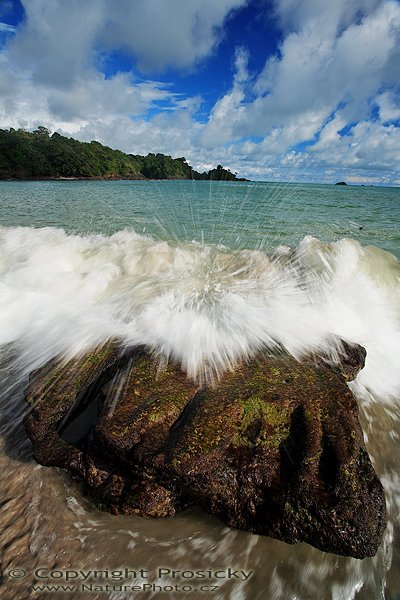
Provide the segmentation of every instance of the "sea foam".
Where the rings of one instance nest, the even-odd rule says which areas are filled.
[[[283,246],[265,252],[258,250],[232,250],[223,246],[192,243],[169,244],[126,230],[110,235],[70,236],[60,228],[0,228],[0,344],[15,344],[19,350],[20,360],[27,371],[38,367],[56,355],[71,356],[113,336],[120,337],[130,344],[146,343],[162,361],[172,359],[179,362],[188,375],[201,383],[216,379],[220,373],[265,348],[282,348],[297,357],[309,351],[322,351],[333,354],[338,351],[334,336],[367,347],[367,361],[355,384],[387,400],[400,392],[400,371],[397,364],[400,353],[400,265],[395,257],[375,247],[363,247],[355,240],[345,239],[327,244],[307,235],[295,248]]]

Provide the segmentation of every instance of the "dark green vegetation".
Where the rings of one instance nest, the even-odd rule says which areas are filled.
[[[174,159],[167,155],[150,153],[146,156],[126,154],[118,150],[114,150],[95,141],[88,143],[65,137],[57,133],[52,134],[43,126],[32,132],[28,132],[21,129],[0,130],[0,179],[84,178],[117,179],[182,179],[240,181],[234,174],[220,165],[206,173],[199,173],[193,170],[184,157]]]
[[[285,353],[263,353],[223,374],[213,387],[199,387],[173,362],[161,370],[146,347],[120,348],[118,339],[110,342],[68,362],[55,359],[31,376],[25,399],[31,408],[24,421],[26,430],[33,443],[34,457],[42,465],[62,467],[83,480],[87,491],[98,506],[111,512],[156,517],[172,516],[186,507],[198,505],[230,526],[293,543],[305,541],[325,551],[358,558],[374,555],[381,541],[386,519],[384,494],[365,449],[356,400],[345,382],[355,377],[365,363],[365,349],[343,345],[343,354],[336,364],[328,364],[319,356],[304,357],[301,363]]]

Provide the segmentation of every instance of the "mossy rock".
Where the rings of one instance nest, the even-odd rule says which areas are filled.
[[[329,364],[321,357],[311,356],[299,362],[289,355],[264,353],[224,374],[214,387],[198,387],[173,362],[162,370],[146,348],[122,348],[117,340],[112,341],[67,363],[55,361],[32,376],[26,398],[32,409],[26,420],[26,429],[33,442],[35,458],[43,464],[62,467],[83,478],[89,493],[99,506],[113,512],[149,516],[169,516],[191,504],[199,505],[229,525],[263,535],[269,535],[290,543],[305,541],[325,551],[362,558],[376,553],[385,525],[385,502],[383,490],[365,450],[356,401],[346,383],[363,365],[366,352],[355,347],[336,364]]]

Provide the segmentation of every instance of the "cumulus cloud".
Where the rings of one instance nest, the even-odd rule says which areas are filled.
[[[379,107],[380,116],[382,121],[391,121],[400,119],[400,97],[392,92],[387,91],[383,93],[378,95],[376,99],[377,104]]]
[[[116,3],[109,0],[86,0],[84,4],[79,0],[71,0],[67,3],[59,0],[25,0],[24,5],[26,15],[13,40],[9,40],[8,44],[0,59],[0,119],[3,126],[35,127],[40,121],[52,128],[68,128],[73,134],[94,119],[109,123],[113,118],[142,116],[159,101],[169,102],[171,108],[186,106],[191,113],[199,98],[181,98],[165,84],[150,80],[134,79],[131,75],[118,73],[108,79],[95,68],[98,54],[106,49],[112,50],[123,46],[133,52],[139,63],[146,67],[163,68],[168,66],[189,67],[213,50],[221,35],[221,27],[231,10],[244,4],[244,0],[223,0],[212,10],[211,2],[195,1],[187,3],[150,0],[133,2],[121,0]],[[3,23],[0,30],[8,32],[16,29]]]
[[[104,118],[105,114],[111,117],[118,115],[136,116],[142,114],[156,101],[174,98],[172,94],[168,91],[163,84],[151,81],[138,83],[132,83],[129,74],[120,73],[107,80],[100,74],[93,75],[89,80],[77,82],[67,93],[63,90],[56,90],[51,92],[48,97],[48,107],[51,114],[63,121],[72,121],[76,119],[83,119],[90,120]]]
[[[400,89],[400,5],[395,1],[363,0],[339,0],[322,4],[317,0],[276,0],[276,12],[285,36],[277,54],[267,58],[264,68],[254,82],[238,82],[236,78],[231,89],[215,106],[202,138],[215,146],[228,140],[239,142],[245,138],[263,137],[262,143],[252,144],[251,155],[273,155],[274,164],[315,164],[316,160],[344,166],[365,167],[399,168],[399,154],[393,150],[400,131],[395,127],[388,128],[384,122],[399,117],[399,103],[394,93],[381,91],[386,87]],[[341,136],[339,131],[354,121],[359,123],[352,133],[353,141]],[[309,142],[314,150],[297,152],[293,147],[304,142]],[[379,107],[381,120],[370,123],[374,105]],[[253,100],[245,103],[246,83],[252,86]],[[378,151],[378,146],[385,155],[385,159]]]
[[[28,76],[16,76],[9,64],[3,65],[0,60],[0,122],[2,126],[33,128],[40,124],[44,124],[53,130],[63,128],[73,134],[90,121],[97,120],[108,122],[123,115],[128,119],[142,115],[157,102],[162,101],[177,102],[177,95],[170,91],[168,85],[154,81],[133,81],[128,73],[119,73],[107,80],[103,74],[89,69],[85,76],[78,78],[67,88],[36,83]]]
[[[230,12],[247,4],[247,0],[194,0],[185,3],[180,0],[134,0],[119,0],[117,12],[115,2],[108,0],[108,17],[105,38],[112,47],[124,46],[136,56],[141,69],[147,71],[161,70],[169,66],[188,68],[211,53],[220,40],[223,33],[222,26]]]
[[[248,0],[193,0],[184,3],[179,0],[117,0],[84,0],[70,0],[66,3],[62,0],[23,0],[26,15],[26,19],[9,51],[13,61],[19,69],[29,70],[35,83],[44,83],[57,86],[68,86],[84,74],[93,62],[95,51],[123,49],[128,50],[138,62],[142,71],[162,70],[168,67],[187,68],[210,54],[221,39],[223,23],[232,10],[244,5]]]
[[[181,94],[170,84],[157,80],[157,73],[167,69],[181,69],[185,73],[216,52],[232,13],[246,6],[249,0],[116,0],[68,0],[23,0],[27,18],[16,28],[0,23],[5,43],[0,54],[0,126],[33,128],[40,124],[84,140],[96,139],[113,147],[136,153],[155,151],[186,157],[198,169],[220,163],[247,176],[257,178],[316,178],[330,180],[343,170],[355,179],[373,168],[385,180],[399,170],[400,68],[400,4],[394,0],[339,0],[324,3],[319,0],[274,0],[274,15],[281,32],[281,44],[273,56],[266,54],[264,66],[258,73],[249,71],[251,56],[246,48],[238,47],[233,58],[232,86],[215,102],[205,121],[197,115],[202,103],[201,97]],[[121,50],[131,57],[133,71],[106,76],[100,71],[102,55]],[[259,3],[267,10],[271,3]]]
[[[323,131],[320,139],[312,148],[312,152],[318,156],[318,160],[330,165],[340,164],[346,167],[355,167],[364,169],[373,168],[379,170],[391,169],[396,170],[400,164],[400,128],[391,125],[383,126],[381,122],[370,122],[364,121],[354,126],[348,135],[340,136],[337,130],[337,124],[329,130],[328,134]]]
[[[143,154],[150,152],[160,152],[177,156],[185,156],[190,162],[198,164],[200,153],[197,138],[202,125],[194,121],[189,110],[182,109],[177,111],[160,113],[148,120],[138,119],[133,121],[127,117],[120,116],[108,121],[104,120],[97,120],[89,121],[77,131],[75,137],[82,140],[100,139],[112,147],[118,148],[128,153]]]
[[[93,129],[109,133],[108,138],[100,138],[107,143],[112,139],[117,147],[126,146],[126,135],[119,139],[110,132],[124,121],[124,132],[140,128],[137,121],[132,125],[132,118],[145,117],[147,111],[162,102],[164,110],[177,111],[179,116],[161,118],[157,130],[164,124],[167,132],[185,116],[186,120],[199,108],[201,97],[183,97],[167,84],[126,73],[117,73],[108,78],[98,70],[101,55],[105,52],[123,49],[130,53],[142,71],[192,67],[211,53],[222,39],[224,22],[234,10],[246,4],[248,0],[192,0],[188,4],[177,0],[119,0],[115,2],[111,0],[71,0],[67,3],[60,0],[22,0],[25,8],[25,18],[0,56],[0,125],[33,128],[42,122],[52,129],[58,129],[83,136]],[[6,32],[16,29],[4,24],[3,28]],[[145,120],[140,127],[148,129]],[[154,136],[149,134],[147,139],[154,141]],[[134,152],[133,141],[128,150]]]
[[[24,6],[26,15],[24,21],[19,28],[16,35],[9,45],[8,54],[11,66],[31,79],[34,84],[66,88],[73,84],[79,77],[83,77],[91,66],[93,57],[92,53],[94,40],[102,20],[102,11],[96,10],[96,3],[92,0],[87,0],[84,4],[78,0],[72,0],[68,3],[56,0],[24,0]]]
[[[275,12],[280,22],[282,28],[286,34],[303,30],[307,28],[316,26],[326,33],[331,34],[340,34],[340,32],[355,22],[360,22],[381,4],[381,0],[335,0],[331,2],[321,3],[320,0],[275,0]]]
[[[211,112],[209,121],[202,134],[201,143],[209,148],[214,148],[223,144],[231,139],[235,122],[241,122],[244,108],[245,90],[245,85],[249,78],[247,67],[249,57],[247,51],[240,47],[236,49],[235,62],[235,70],[232,89],[219,100],[215,104]]]
[[[327,3],[320,9],[318,19],[310,16],[308,21],[305,17],[313,12],[301,13],[297,30],[287,35],[280,49],[281,56],[268,59],[262,72],[255,83],[256,101],[249,106],[238,134],[260,132],[260,122],[264,128],[264,133],[277,124],[299,122],[304,114],[314,111],[320,114],[320,122],[315,123],[315,134],[330,114],[341,103],[346,104],[346,112],[349,119],[368,117],[369,100],[385,84],[400,84],[397,74],[389,67],[393,61],[400,61],[399,37],[400,33],[400,5],[396,2],[384,2],[361,20],[349,25],[338,34],[339,25],[352,6],[354,14],[359,4],[358,0],[346,2],[344,12],[337,11],[342,2]]]

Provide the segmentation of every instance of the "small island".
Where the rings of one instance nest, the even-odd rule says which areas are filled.
[[[347,183],[343,181],[335,183],[335,185],[346,186],[347,186]]]
[[[110,180],[125,179],[129,180],[164,179],[183,179],[229,181],[247,181],[219,165],[207,172],[199,173],[188,164],[185,157],[175,158],[159,153],[150,153],[146,156],[127,154],[119,150],[115,150],[103,145],[97,141],[83,142],[63,136],[56,132],[52,134],[46,127],[40,126],[33,133],[20,129],[0,130],[0,180],[65,179],[89,179]]]

